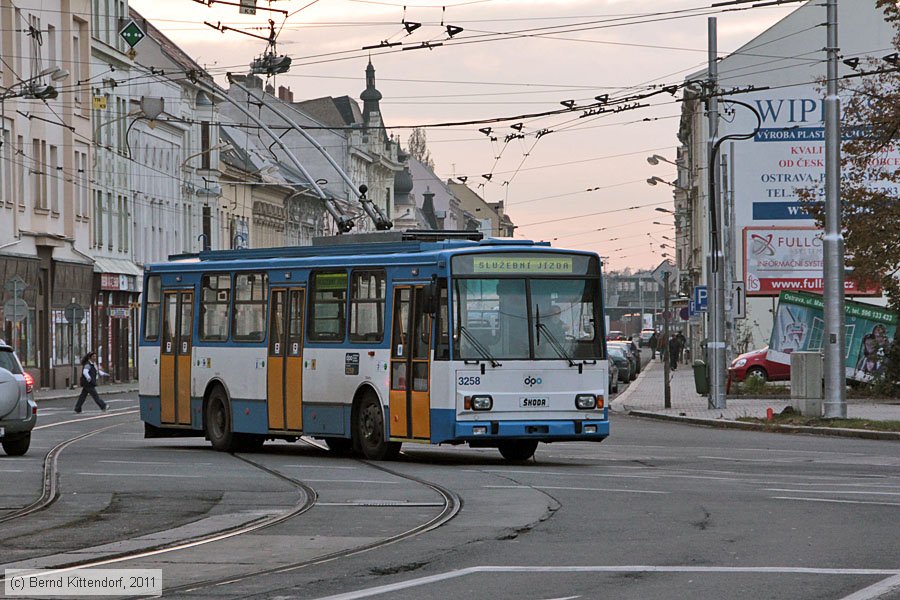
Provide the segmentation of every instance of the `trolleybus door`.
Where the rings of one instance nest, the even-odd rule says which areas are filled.
[[[267,371],[267,391],[268,425],[269,429],[298,431],[302,430],[302,382],[303,322],[305,294],[303,289],[273,289],[271,293],[269,357]]]
[[[390,418],[390,435],[395,438],[416,439],[430,439],[430,365],[433,321],[431,315],[425,312],[425,286],[413,286],[395,287],[394,297],[391,361]]]
[[[164,295],[163,318],[163,333],[161,337],[160,360],[160,380],[161,422],[170,424],[191,425],[191,377],[193,314],[193,291],[166,291]]]

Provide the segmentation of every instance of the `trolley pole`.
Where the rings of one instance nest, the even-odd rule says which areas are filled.
[[[840,199],[840,144],[841,138],[840,115],[840,102],[837,85],[839,52],[837,26],[837,0],[827,0],[827,88],[824,102],[825,114],[825,197],[824,274],[824,293],[825,341],[824,364],[825,381],[824,416],[828,418],[847,418],[845,379],[844,277],[844,241],[841,230]]]

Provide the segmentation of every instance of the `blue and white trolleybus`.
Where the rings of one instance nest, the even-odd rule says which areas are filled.
[[[322,439],[336,452],[357,452],[373,460],[395,457],[403,443],[458,444],[496,448],[510,461],[528,460],[540,442],[601,441],[609,435],[607,368],[599,257],[594,253],[553,248],[546,244],[519,240],[453,238],[394,232],[322,239],[314,246],[205,252],[172,257],[170,261],[145,268],[140,342],[140,405],[146,436],[204,435],[218,451],[253,449],[272,439],[297,440],[301,435]],[[380,241],[353,242],[360,237]]]

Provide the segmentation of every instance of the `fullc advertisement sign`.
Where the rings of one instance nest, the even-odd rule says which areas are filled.
[[[896,334],[897,322],[896,315],[883,307],[845,300],[846,362],[846,378],[858,381],[867,381],[881,369],[887,348]],[[767,360],[790,365],[790,353],[797,351],[822,351],[825,336],[824,303],[821,295],[799,292],[781,292],[767,355]]]
[[[746,295],[751,296],[775,296],[784,291],[801,291],[822,293],[824,289],[823,231],[814,227],[744,227],[743,235],[744,270],[746,283]],[[850,278],[845,277],[845,293],[849,295],[879,295],[879,288],[863,288]]]

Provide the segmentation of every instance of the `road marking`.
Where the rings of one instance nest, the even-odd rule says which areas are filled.
[[[176,466],[180,467],[189,466],[212,466],[212,463],[183,463],[169,462],[139,461],[109,460],[101,460],[100,463],[118,464],[141,465],[153,465]]]
[[[900,506],[900,503],[866,501],[848,500],[828,499],[818,498],[796,497],[789,497],[775,496],[771,499],[792,500],[797,501],[820,502],[828,503],[851,504],[869,505],[888,506]]]
[[[313,483],[352,483],[373,484],[396,485],[397,482],[390,481],[368,480],[354,480],[350,479],[346,480],[330,479],[304,479],[304,482]]]
[[[815,490],[793,489],[767,488],[766,487],[764,491],[797,493],[811,493],[828,494],[857,495],[877,495],[900,496],[900,492],[861,491],[841,490]]]
[[[672,492],[664,491],[638,490],[607,488],[591,488],[573,487],[553,486],[535,485],[531,486],[525,485],[488,485],[482,487],[488,489],[527,489],[550,490],[577,491],[606,492],[632,493],[647,494],[669,494]]]
[[[840,600],[875,600],[884,596],[888,593],[900,587],[900,575],[888,578],[855,593],[845,597]]]
[[[808,460],[800,457],[793,459],[786,460],[766,459],[755,459],[734,457],[704,456],[700,455],[695,458],[733,462],[767,463],[790,464],[804,463],[809,461]]]
[[[283,465],[279,465],[279,468],[292,468],[315,469],[340,470],[357,470],[357,467],[345,466],[330,466],[332,465],[322,466],[307,465],[297,464],[287,464]]]
[[[172,474],[148,474],[126,473],[108,473],[86,472],[80,472],[75,475],[92,476],[103,476],[126,477],[156,477],[179,478],[202,478],[205,476],[199,476]]]
[[[559,472],[535,470],[512,470],[490,469],[481,471],[475,470],[470,470],[467,472],[476,472],[496,474],[526,474],[556,476],[589,477],[624,478],[649,479],[659,479],[662,475],[632,475],[580,473],[570,472]]]
[[[900,583],[900,570],[872,569],[848,569],[793,567],[715,567],[681,566],[626,565],[622,566],[485,566],[465,568],[391,584],[379,586],[347,593],[318,598],[317,600],[353,600],[375,596],[470,575],[485,573],[687,573],[747,573],[837,575],[869,576],[876,575],[887,575],[891,577],[876,584],[883,593]],[[847,596],[844,600],[868,600],[878,597],[873,595]],[[857,593],[860,594],[877,586],[871,586]]]

